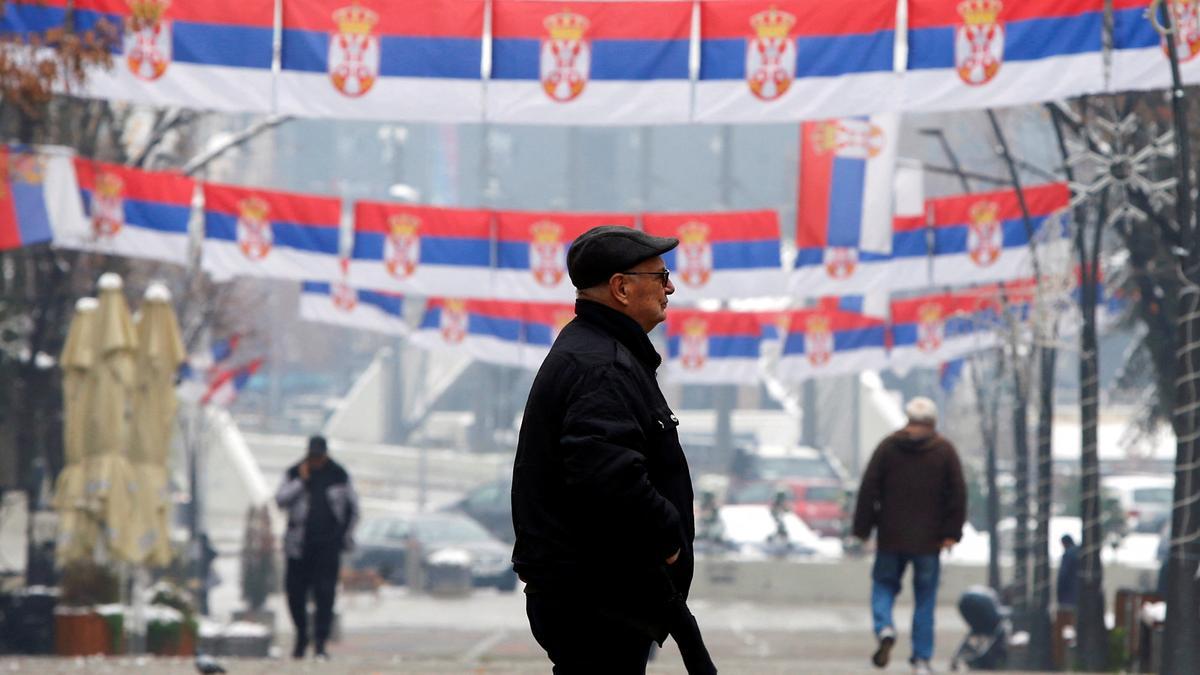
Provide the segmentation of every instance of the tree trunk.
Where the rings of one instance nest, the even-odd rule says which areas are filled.
[[[1013,353],[1014,406],[1013,411],[1014,441],[1014,504],[1013,513],[1015,520],[1014,535],[1013,604],[1015,622],[1020,630],[1028,630],[1029,582],[1029,522],[1030,516],[1029,481],[1028,386],[1022,374],[1018,355]]]
[[[1080,291],[1083,320],[1080,361],[1081,451],[1081,505],[1083,532],[1080,555],[1079,592],[1077,615],[1077,638],[1079,665],[1083,670],[1102,671],[1107,669],[1108,653],[1108,639],[1104,616],[1103,571],[1100,558],[1103,541],[1101,522],[1100,470],[1097,447],[1098,402],[1098,361],[1096,323],[1097,290],[1094,277],[1094,268],[1089,270],[1085,263]]]
[[[1000,501],[998,489],[996,452],[997,454],[997,428],[999,391],[989,392],[983,383],[985,378],[979,360],[975,360],[972,374],[975,388],[977,410],[980,420],[980,428],[986,461],[985,476],[987,492],[986,519],[986,527],[989,537],[988,574],[988,586],[998,594],[1002,591],[999,563],[998,526],[1000,515]],[[1004,361],[1002,350],[996,350],[996,367],[992,377],[999,377],[1003,369]]]
[[[1040,348],[1039,381],[1039,411],[1037,429],[1036,504],[1036,531],[1034,539],[1033,566],[1033,601],[1029,616],[1030,641],[1028,667],[1040,670],[1050,670],[1053,666],[1051,649],[1052,639],[1052,627],[1050,606],[1049,524],[1052,504],[1052,462],[1051,431],[1054,403],[1055,372],[1057,351],[1054,346],[1044,346]],[[1052,330],[1051,340],[1055,338],[1057,331]]]
[[[1197,591],[1196,577],[1200,543],[1197,539],[1200,517],[1195,500],[1200,489],[1200,472],[1195,465],[1200,458],[1196,433],[1200,428],[1200,398],[1197,381],[1200,376],[1200,287],[1190,285],[1183,288],[1179,306],[1176,394],[1173,424],[1177,438],[1177,449],[1171,535],[1168,564],[1166,629],[1161,671],[1162,675],[1173,675],[1195,672],[1196,664],[1200,662],[1200,595]]]

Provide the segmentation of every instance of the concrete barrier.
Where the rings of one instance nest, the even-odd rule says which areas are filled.
[[[782,560],[740,561],[711,557],[697,559],[691,594],[693,598],[718,601],[741,601],[786,604],[867,604],[870,595],[872,557],[826,561],[790,561]],[[942,564],[938,603],[945,605],[954,605],[963,591],[971,585],[985,585],[987,581],[987,567],[979,565]],[[1118,565],[1109,565],[1104,568],[1104,585],[1107,596],[1112,597],[1118,588],[1140,588],[1155,581],[1156,570]],[[908,571],[901,596],[911,596],[911,571]],[[1007,582],[1012,579],[1012,569],[1005,565],[1001,570],[1001,578]]]

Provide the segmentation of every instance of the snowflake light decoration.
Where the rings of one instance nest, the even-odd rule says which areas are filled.
[[[1174,134],[1171,130],[1154,138],[1149,144],[1139,147],[1136,133],[1139,128],[1139,118],[1131,112],[1119,117],[1113,109],[1090,116],[1085,120],[1064,104],[1056,103],[1056,108],[1075,130],[1077,136],[1067,139],[1067,165],[1075,169],[1082,169],[1091,180],[1070,182],[1072,208],[1108,189],[1118,191],[1103,227],[1109,227],[1127,218],[1137,221],[1145,220],[1149,215],[1134,204],[1133,195],[1144,196],[1152,208],[1158,210],[1174,203],[1174,190],[1177,180],[1174,176],[1159,181],[1153,178],[1158,160],[1173,158],[1175,153]]]

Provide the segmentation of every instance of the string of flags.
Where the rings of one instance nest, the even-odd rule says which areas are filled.
[[[21,38],[63,26],[69,20],[85,31],[102,20],[119,30],[111,70],[96,69],[76,95],[192,109],[352,119],[582,125],[781,122],[900,112],[975,109],[1036,103],[1089,94],[1156,89],[1171,86],[1165,43],[1146,16],[1153,0],[1114,0],[1111,23],[1104,20],[1106,0],[904,0],[905,13],[896,11],[900,0],[859,0],[852,11],[826,0],[674,0],[552,3],[536,0],[381,0],[279,0],[243,0],[44,0],[3,3],[0,35]],[[1193,2],[1171,2],[1184,84],[1200,84],[1200,35]]]

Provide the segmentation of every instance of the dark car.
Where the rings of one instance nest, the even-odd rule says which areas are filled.
[[[467,492],[462,499],[448,506],[444,510],[464,513],[478,522],[497,538],[510,544],[515,543],[515,533],[513,527],[511,503],[511,477],[505,477],[479,486]]]
[[[405,584],[406,561],[412,537],[418,547],[424,561],[438,552],[454,549],[466,552],[470,557],[472,583],[476,586],[492,586],[504,591],[515,590],[517,577],[510,563],[511,547],[499,541],[470,517],[456,513],[439,512],[406,516],[395,516],[370,520],[359,529],[358,548],[352,564],[355,569],[375,569],[387,582]]]

